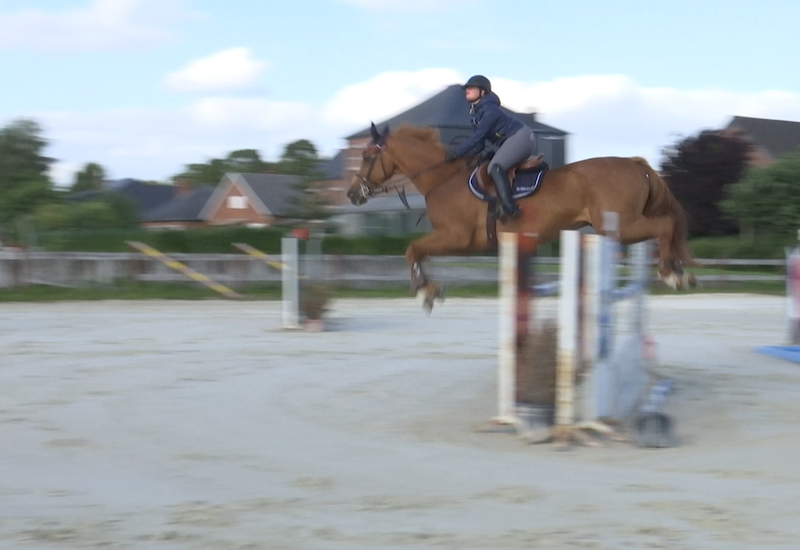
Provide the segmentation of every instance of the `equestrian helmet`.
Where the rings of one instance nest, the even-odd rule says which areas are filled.
[[[470,87],[474,87],[482,89],[489,94],[491,91],[491,85],[490,80],[486,77],[482,75],[475,75],[471,77],[467,81],[464,85],[460,86],[464,89]]]

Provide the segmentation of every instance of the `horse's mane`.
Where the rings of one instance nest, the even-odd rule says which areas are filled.
[[[393,136],[398,139],[423,142],[426,144],[431,144],[440,145],[439,130],[433,127],[411,126],[404,125],[391,132]]]

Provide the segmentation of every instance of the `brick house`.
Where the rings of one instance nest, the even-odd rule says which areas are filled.
[[[303,180],[300,176],[279,174],[226,173],[216,187],[200,213],[202,220],[209,225],[245,225],[253,227],[270,226],[290,218],[292,209],[291,197],[297,192],[295,186]]]
[[[720,131],[724,135],[739,135],[749,141],[752,145],[749,162],[751,166],[764,166],[772,163],[780,156],[787,153],[800,150],[800,122],[769,119],[734,116],[727,126]]]

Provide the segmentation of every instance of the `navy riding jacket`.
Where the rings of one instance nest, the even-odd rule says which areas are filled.
[[[452,157],[457,158],[469,154],[478,154],[484,149],[485,140],[499,147],[510,136],[517,132],[524,126],[523,122],[505,113],[500,107],[500,99],[495,93],[491,92],[482,97],[470,110],[472,118],[473,133],[469,139],[461,144],[454,146],[451,150]]]

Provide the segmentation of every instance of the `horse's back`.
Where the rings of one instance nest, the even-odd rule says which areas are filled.
[[[604,212],[615,212],[619,214],[621,223],[629,223],[641,216],[649,194],[648,176],[639,159],[623,157],[596,157],[574,162],[548,171],[543,177],[540,189],[522,204],[522,208],[530,213],[530,219],[548,239],[557,238],[557,230],[570,229],[590,224],[600,231]]]

